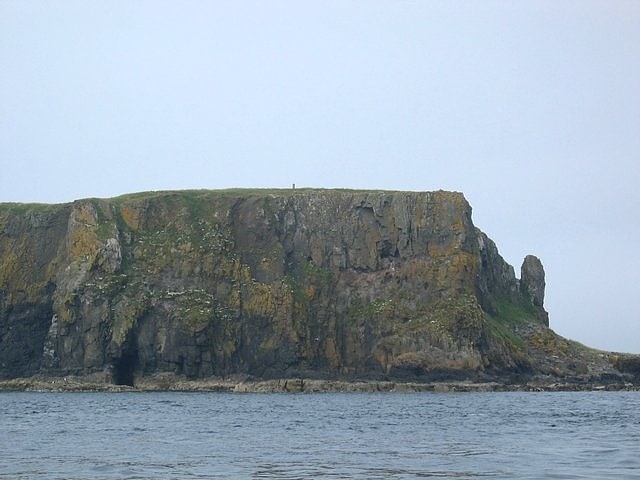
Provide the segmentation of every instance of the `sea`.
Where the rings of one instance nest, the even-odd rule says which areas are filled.
[[[640,479],[640,392],[346,393],[284,394],[172,393],[58,393],[0,392],[0,479],[448,479]]]

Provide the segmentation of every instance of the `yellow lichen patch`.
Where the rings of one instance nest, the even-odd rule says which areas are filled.
[[[540,329],[531,334],[528,338],[530,345],[536,349],[551,355],[566,356],[570,350],[570,343],[565,339],[556,335],[552,330],[544,328],[546,329]]]
[[[69,221],[68,240],[68,247],[71,257],[90,261],[94,258],[101,244],[97,233],[98,223],[96,213],[93,207],[90,203],[85,203],[77,206],[72,212]]]
[[[15,251],[13,250],[7,250],[4,255],[0,259],[0,285],[3,285],[9,283],[9,280],[14,277],[18,269],[19,261]]]
[[[454,283],[454,287],[458,292],[463,291],[469,293],[473,292],[475,279],[479,264],[479,261],[477,257],[467,252],[460,252],[453,256],[452,255],[448,268],[448,274]]]
[[[315,296],[316,292],[316,287],[313,285],[308,285],[305,289],[305,295],[308,300],[312,300]]]
[[[140,227],[140,213],[138,210],[131,207],[127,205],[123,205],[120,209],[120,214],[123,220],[130,229],[137,231]]]
[[[34,246],[24,237],[4,251],[0,257],[0,288],[8,288],[8,295],[18,293],[18,297],[22,298],[22,301],[35,301],[41,294],[47,283],[42,272],[31,270],[24,266],[31,264],[36,256],[34,250]]]
[[[273,335],[265,339],[261,346],[264,348],[272,348],[279,344],[281,338],[287,338],[294,342],[298,340],[296,331],[293,320],[293,312],[294,306],[293,295],[290,290],[283,283],[268,284],[258,284],[254,285],[249,296],[243,305],[243,309],[249,314],[258,316],[267,317],[272,319]]]
[[[79,229],[72,232],[69,237],[69,252],[72,257],[81,259],[90,260],[94,258],[100,246],[100,242],[95,231],[84,229]]]
[[[479,266],[479,259],[469,252],[458,251],[453,254],[447,256],[424,259],[416,259],[399,266],[394,271],[394,276],[401,278],[410,278],[416,281],[420,279],[428,288],[431,293],[440,295],[445,294],[451,295],[461,293],[473,293],[475,281]]]
[[[250,290],[250,293],[244,302],[243,307],[246,312],[252,315],[267,316],[272,316],[275,309],[273,294],[269,285],[259,284]]]

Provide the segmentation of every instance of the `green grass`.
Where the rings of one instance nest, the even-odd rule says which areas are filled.
[[[307,187],[298,187],[294,188],[248,188],[204,189],[166,190],[137,192],[124,194],[109,198],[99,198],[93,197],[74,200],[78,202],[89,201],[93,203],[102,201],[106,201],[117,206],[130,202],[175,196],[183,199],[186,205],[198,209],[203,207],[194,205],[194,202],[226,198],[235,198],[269,196],[289,197],[298,195],[311,194],[333,195],[352,194],[421,193],[379,189],[360,189],[334,188],[330,189]],[[30,212],[45,212],[49,213],[72,204],[74,202],[69,202],[53,204],[45,203],[24,203],[0,202],[0,213],[23,214]]]
[[[516,334],[513,329],[503,323],[494,317],[486,315],[486,319],[490,335],[493,337],[514,345],[519,348],[524,348],[525,344],[523,338]]]
[[[114,204],[119,205],[131,201],[135,201],[173,196],[178,196],[183,198],[187,204],[191,204],[195,201],[206,200],[212,200],[218,198],[255,197],[272,195],[279,196],[290,196],[314,193],[327,195],[336,194],[362,194],[371,193],[375,194],[390,193],[399,193],[399,191],[378,189],[356,189],[338,188],[330,189],[306,187],[296,187],[295,189],[291,188],[244,188],[210,189],[168,190],[139,192],[124,194],[110,199]],[[410,193],[419,193],[417,192],[407,192]]]
[[[307,262],[302,265],[302,269],[306,277],[308,277],[311,281],[323,283],[328,283],[332,278],[332,272],[328,269],[322,268],[317,266],[311,262]]]
[[[24,215],[28,213],[55,213],[70,204],[57,204],[35,203],[0,203],[0,214],[6,213],[16,215]]]
[[[527,321],[536,320],[538,317],[536,309],[528,297],[523,294],[516,294],[512,296],[502,294],[493,296],[492,301],[496,314],[492,316],[495,320],[503,324],[510,325],[516,325],[521,324]]]
[[[525,344],[524,340],[514,331],[516,327],[523,324],[538,321],[537,309],[526,295],[517,293],[511,296],[503,294],[493,296],[492,303],[496,312],[494,315],[485,314],[491,335],[514,345],[522,349]]]

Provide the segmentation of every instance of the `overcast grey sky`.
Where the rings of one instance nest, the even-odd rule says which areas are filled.
[[[474,223],[488,234],[518,273],[523,258],[528,252],[541,257],[547,273],[547,303],[552,327],[562,335],[602,349],[640,352],[640,43],[640,0],[432,1],[66,1],[0,0],[0,201],[63,202],[86,197],[109,197],[133,191],[194,188],[310,186],[407,190],[461,190],[474,208]]]

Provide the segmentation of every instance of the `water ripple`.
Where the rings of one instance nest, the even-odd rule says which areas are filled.
[[[387,394],[248,395],[168,393],[136,394],[0,393],[1,450],[0,479],[116,479],[169,478],[181,480],[208,478],[337,479],[394,479],[429,478],[472,479],[476,478],[517,479],[640,479],[640,414],[636,392],[603,392],[595,393]]]

